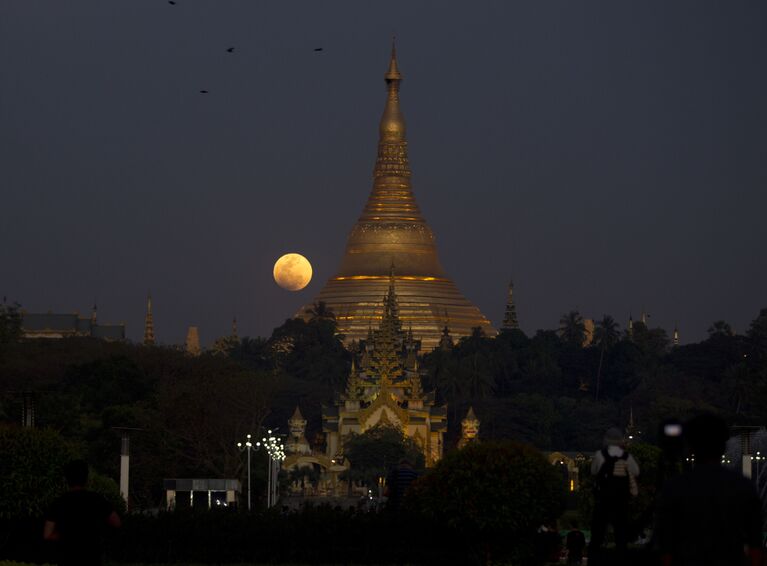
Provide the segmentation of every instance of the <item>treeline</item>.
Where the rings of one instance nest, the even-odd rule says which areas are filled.
[[[313,308],[309,320],[289,319],[268,338],[222,338],[200,356],[192,357],[174,347],[153,347],[80,338],[57,340],[20,340],[18,309],[0,304],[0,422],[18,426],[25,393],[34,398],[36,426],[50,428],[85,454],[96,470],[117,480],[120,442],[117,427],[139,428],[132,440],[131,501],[138,509],[161,505],[163,477],[244,477],[244,457],[235,444],[249,432],[257,436],[263,427],[286,429],[286,423],[297,403],[309,422],[307,437],[317,449],[323,446],[320,409],[344,385],[353,355],[343,347],[332,313],[321,303]],[[671,416],[682,418],[706,409],[723,415],[731,424],[764,424],[767,419],[767,312],[764,308],[743,335],[736,334],[725,322],[713,323],[703,342],[674,347],[664,331],[636,322],[630,335],[607,316],[595,326],[593,341],[584,347],[585,326],[578,312],[564,314],[559,330],[542,330],[529,337],[520,331],[503,332],[493,339],[476,332],[448,349],[438,349],[424,357],[425,387],[437,390],[438,402],[449,404],[448,452],[457,443],[461,420],[471,404],[481,421],[480,438],[516,439],[544,450],[595,450],[608,426],[627,426],[631,416],[643,439],[652,442],[660,422]],[[259,452],[253,465],[254,500],[258,502],[265,489],[266,464]]]
[[[505,331],[495,338],[486,337],[478,329],[472,336],[462,339],[451,349],[433,351],[424,361],[430,383],[450,405],[451,435],[459,434],[459,421],[471,404],[481,422],[481,437],[516,438],[544,449],[569,450],[595,450],[608,426],[628,427],[631,418],[644,440],[653,442],[662,420],[672,417],[683,419],[696,412],[709,411],[717,413],[733,424],[764,425],[767,419],[767,310],[763,308],[744,335],[736,334],[727,323],[719,320],[710,326],[707,339],[697,343],[673,346],[664,330],[635,322],[631,331],[620,330],[612,317],[607,316],[596,324],[591,342],[584,346],[586,336],[583,318],[575,311],[563,315],[559,330],[540,330],[530,338],[519,330]]]

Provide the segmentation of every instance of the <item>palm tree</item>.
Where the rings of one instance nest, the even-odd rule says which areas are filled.
[[[598,322],[595,331],[595,343],[600,344],[600,356],[596,381],[595,401],[599,399],[601,380],[601,374],[605,350],[615,344],[618,340],[619,336],[618,325],[611,315],[603,315],[602,320]]]
[[[726,322],[722,320],[718,320],[713,323],[708,329],[708,333],[710,337],[717,336],[733,336],[734,334],[732,327]]]
[[[327,305],[324,301],[320,301],[313,304],[312,307],[305,309],[305,314],[309,315],[309,322],[330,321],[335,321],[336,317],[332,310]]]
[[[747,366],[743,363],[730,366],[724,371],[724,381],[731,392],[732,399],[734,406],[734,411],[736,415],[741,414],[744,399],[748,396],[749,384],[751,376]]]
[[[594,334],[594,342],[598,345],[609,348],[617,342],[620,335],[618,328],[620,327],[611,315],[603,315],[603,318],[599,321],[597,323]]]
[[[560,336],[564,342],[572,346],[578,347],[582,347],[586,336],[585,331],[586,329],[583,318],[577,310],[573,310],[565,314],[560,319]]]

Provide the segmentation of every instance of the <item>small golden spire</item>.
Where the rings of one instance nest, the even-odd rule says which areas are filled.
[[[147,303],[145,319],[144,339],[143,340],[144,345],[150,346],[155,344],[152,307],[151,296],[148,292],[147,299]]]

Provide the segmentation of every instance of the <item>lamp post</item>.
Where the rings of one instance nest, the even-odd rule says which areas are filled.
[[[277,495],[277,483],[280,462],[285,459],[284,445],[278,437],[274,435],[272,430],[269,429],[266,436],[262,438],[261,442],[256,445],[262,445],[267,452],[269,458],[268,481],[267,508],[271,507],[276,503]]]
[[[766,460],[767,456],[761,456],[760,451],[757,451],[755,456],[751,456],[751,460],[756,462],[756,475],[755,475],[757,487],[759,486],[760,478],[760,462]]]
[[[248,490],[247,501],[248,511],[252,510],[251,509],[251,450],[253,449],[253,445],[251,441],[251,434],[246,434],[246,443],[238,442],[237,445],[238,449],[243,450],[247,450],[247,478]]]

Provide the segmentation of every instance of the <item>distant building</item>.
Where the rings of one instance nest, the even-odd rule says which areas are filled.
[[[72,337],[90,337],[113,341],[125,339],[125,324],[99,324],[97,320],[97,307],[94,305],[91,317],[82,317],[76,312],[69,314],[46,312],[48,313],[30,313],[22,309],[20,313],[22,317],[21,327],[23,339],[36,339],[40,338],[57,339]]]
[[[584,329],[584,339],[582,345],[584,348],[592,344],[594,340],[595,324],[593,319],[585,318],[587,319],[583,319]]]
[[[200,340],[199,335],[199,331],[197,326],[190,326],[188,329],[185,344],[185,350],[189,355],[196,356],[200,355],[201,351]]]

